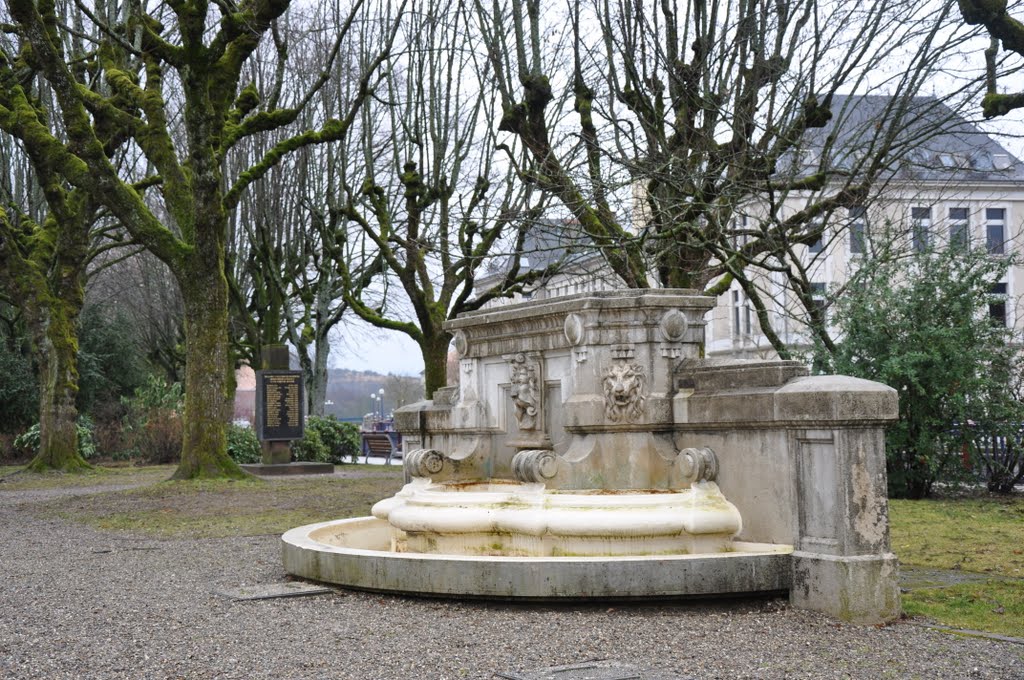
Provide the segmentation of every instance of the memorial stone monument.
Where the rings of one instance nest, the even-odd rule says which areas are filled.
[[[242,464],[242,468],[248,472],[261,476],[271,476],[305,474],[333,474],[334,468],[330,463],[312,462],[292,462],[291,441],[301,439],[304,433],[304,408],[305,399],[302,372],[289,370],[289,352],[286,345],[271,345],[263,351],[264,370],[256,371],[256,432],[261,444],[262,460],[260,464]]]

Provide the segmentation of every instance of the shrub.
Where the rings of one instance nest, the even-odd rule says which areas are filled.
[[[116,406],[122,397],[130,395],[143,383],[145,376],[143,369],[144,359],[141,355],[135,337],[135,326],[124,314],[96,304],[89,304],[83,309],[79,322],[79,350],[78,354],[79,390],[76,402],[80,411],[96,415],[97,410],[110,411],[112,406]]]
[[[128,460],[138,457],[139,452],[133,448],[135,439],[125,430],[125,424],[122,418],[115,419],[106,414],[97,414],[93,431],[93,437],[100,455],[108,456],[114,460]]]
[[[150,410],[144,424],[140,430],[136,430],[137,436],[135,440],[136,446],[149,463],[157,465],[175,463],[179,460],[183,439],[183,424],[181,415],[176,410],[159,408]]]
[[[151,409],[156,409],[160,408],[173,410],[180,413],[183,403],[183,390],[180,383],[169,383],[161,377],[152,374],[147,376],[141,385],[135,389],[132,398],[122,398],[123,404],[132,412],[137,415]]]
[[[0,433],[0,463],[5,464],[10,464],[19,462],[25,457],[19,455],[13,445],[13,442],[15,438],[13,434],[6,433]]]
[[[330,462],[331,455],[320,434],[318,429],[306,427],[303,438],[292,442],[291,449],[293,457],[295,461],[317,462]]]
[[[248,427],[230,424],[227,431],[228,452],[232,459],[239,464],[259,463],[262,458],[260,445],[255,431]]]
[[[85,460],[96,458],[98,451],[93,436],[93,421],[85,415],[79,417],[77,425],[79,452]],[[34,455],[38,452],[40,444],[40,425],[37,423],[14,439],[13,445],[15,449],[29,455]]]
[[[970,447],[962,424],[981,423],[994,435],[996,423],[1010,423],[1012,434],[1024,419],[1024,408],[1012,391],[1013,376],[1020,373],[1011,330],[990,318],[992,304],[1005,304],[1005,299],[992,296],[993,284],[1003,279],[1010,261],[991,258],[986,252],[949,251],[880,260],[865,265],[837,301],[835,321],[844,334],[831,358],[836,372],[883,382],[898,391],[900,421],[886,429],[888,492],[895,497],[921,498],[929,494],[935,482],[958,482],[973,474],[965,467],[963,452]]]
[[[328,450],[328,461],[337,465],[344,462],[357,462],[361,449],[361,444],[359,430],[355,424],[341,422],[333,416],[311,416],[306,419],[305,426],[305,432],[315,431]]]
[[[33,373],[32,364],[28,357],[11,349],[7,339],[0,334],[0,432],[15,433],[30,425],[39,415],[39,398],[36,378]]]
[[[181,414],[183,402],[181,384],[169,383],[157,376],[149,375],[140,387],[136,388],[133,397],[122,400],[128,412],[126,430],[131,445],[148,461],[154,464],[164,464],[176,462],[179,458],[183,437],[183,424]]]

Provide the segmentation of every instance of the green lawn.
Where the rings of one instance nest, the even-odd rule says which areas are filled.
[[[986,580],[941,587],[914,587],[903,595],[903,609],[910,615],[928,617],[944,625],[1024,637],[1024,497],[919,501],[895,500],[890,502],[891,541],[894,551],[904,566],[978,573],[987,576]]]
[[[243,480],[177,482],[167,480],[173,472],[173,465],[156,468],[150,479],[144,471],[114,476],[125,484],[131,479],[142,483],[138,488],[65,496],[37,503],[38,512],[45,516],[65,518],[103,529],[126,530],[166,537],[212,537],[277,534],[295,526],[334,519],[368,514],[373,503],[398,491],[402,485],[402,471],[399,466],[340,466],[343,476],[250,478]],[[84,474],[78,481],[80,486],[95,486]],[[74,476],[66,475],[60,482],[71,485]],[[7,484],[0,484],[1,492]]]
[[[11,491],[106,486],[115,486],[129,484],[154,483],[168,478],[173,474],[174,466],[147,466],[143,467],[125,466],[97,466],[92,469],[73,474],[60,472],[40,473],[23,472],[25,465],[17,466],[0,466],[0,492]]]

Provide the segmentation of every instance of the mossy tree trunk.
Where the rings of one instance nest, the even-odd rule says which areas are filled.
[[[12,224],[6,211],[0,209],[0,285],[23,312],[32,338],[33,350],[39,365],[39,450],[27,468],[36,472],[55,470],[73,472],[91,468],[81,455],[78,443],[76,398],[78,393],[78,319],[84,303],[84,283],[89,256],[88,239],[91,210],[82,201],[72,200],[56,184],[44,182],[44,190],[51,205],[51,214],[41,223],[34,223],[26,214],[19,215],[17,228]],[[47,178],[43,170],[39,179]]]
[[[447,364],[450,341],[452,337],[450,333],[441,331],[433,337],[424,340],[420,345],[424,361],[424,375],[425,389],[427,398],[431,398],[435,391],[447,385]]]
[[[182,458],[173,478],[180,479],[225,477],[244,477],[245,473],[226,453],[226,427],[229,417],[230,373],[233,368],[230,356],[228,324],[227,284],[223,271],[210,267],[196,267],[194,278],[181,282],[185,311],[185,329],[188,354],[185,370],[185,407]]]
[[[266,83],[266,90],[241,81],[248,62],[276,21],[287,11],[291,0],[243,0],[226,12],[223,5],[191,0],[161,5],[158,16],[137,5],[128,14],[124,33],[89,24],[92,17],[76,16],[97,42],[90,60],[72,61],[64,46],[80,39],[81,30],[71,31],[52,0],[7,0],[12,24],[6,32],[19,44],[4,54],[19,54],[15,62],[0,59],[0,75],[9,93],[20,94],[28,86],[22,72],[37,74],[51,86],[59,111],[38,111],[0,101],[0,121],[19,125],[25,146],[39,150],[51,170],[110,212],[135,240],[168,265],[182,291],[186,320],[185,436],[177,478],[239,475],[226,450],[230,361],[225,263],[227,216],[237,205],[240,196],[291,152],[307,146],[332,142],[344,136],[372,89],[374,75],[389,54],[395,29],[381,37],[380,51],[366,63],[348,110],[312,129],[296,124],[297,116],[328,80],[329,67],[364,7],[359,2],[344,19],[324,17],[337,35],[322,76],[307,84],[306,92],[279,102],[286,74],[286,49],[276,41],[280,63],[278,83]],[[287,133],[255,162],[229,178],[223,175],[229,153],[241,140],[283,129]],[[130,139],[146,159],[129,172],[148,164],[152,176],[122,175],[109,138],[112,129],[120,140]],[[155,201],[143,201],[142,193],[147,187],[160,194]],[[387,16],[402,16],[404,1]],[[165,89],[165,78],[176,84]]]
[[[37,472],[49,470],[77,471],[91,467],[80,454],[77,429],[78,412],[75,404],[78,391],[77,349],[77,321],[82,305],[81,292],[76,299],[61,301],[52,300],[48,309],[42,312],[42,319],[35,334],[40,363],[40,446],[38,452],[27,468]]]

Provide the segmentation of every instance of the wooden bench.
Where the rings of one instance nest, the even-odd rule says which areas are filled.
[[[369,455],[382,457],[386,457],[386,462],[390,464],[392,457],[402,457],[399,448],[401,440],[400,435],[396,432],[364,432],[361,433],[362,439],[362,452],[364,456],[364,463],[368,462]]]

